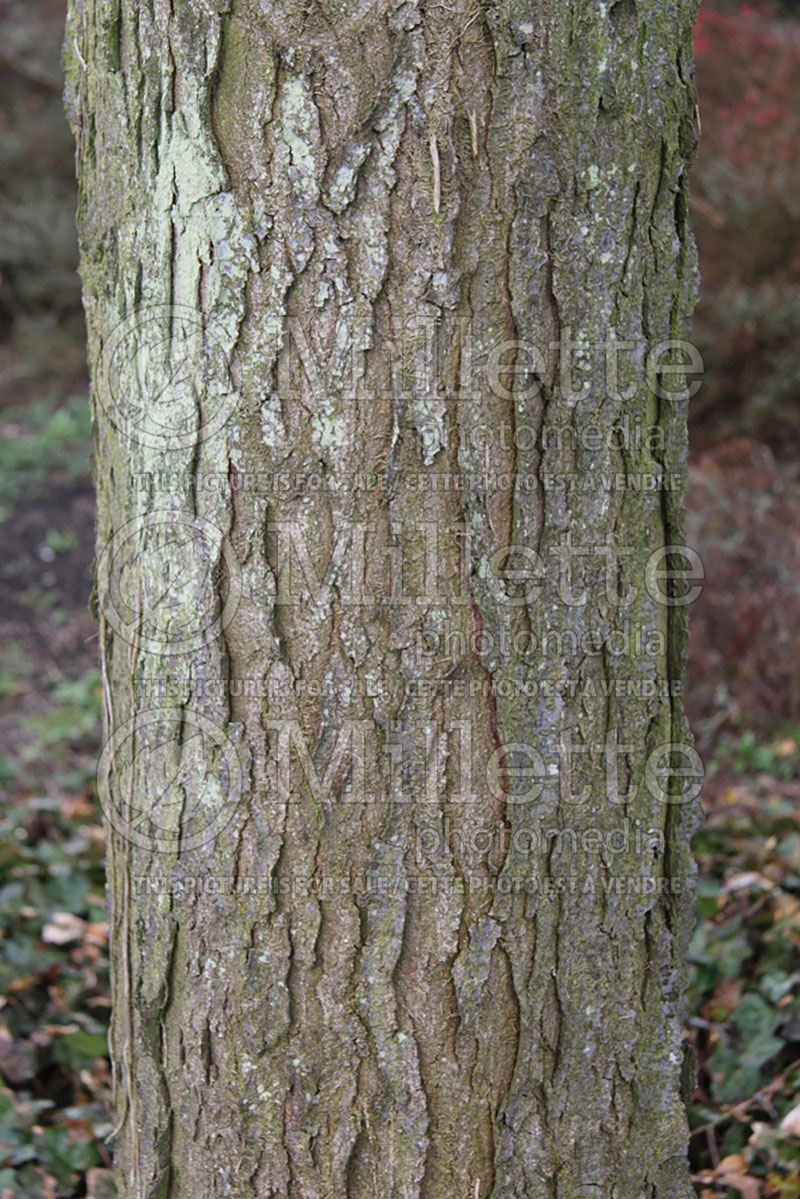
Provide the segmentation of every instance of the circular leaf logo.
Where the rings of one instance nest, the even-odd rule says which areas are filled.
[[[107,623],[122,639],[150,653],[166,655],[191,652],[215,640],[235,616],[242,593],[241,565],[228,538],[209,521],[165,510],[132,519],[116,531],[98,560],[97,576],[101,605]]]
[[[104,746],[97,768],[98,797],[109,824],[122,838],[148,851],[173,854],[191,851],[213,840],[232,819],[242,798],[243,767],[235,745],[219,726],[201,714],[178,707],[141,712],[114,731]]]
[[[189,306],[155,305],[137,310],[116,327],[103,345],[98,364],[96,394],[108,420],[126,441],[156,449],[189,449],[217,434],[229,419],[237,401],[237,359],[221,326]]]

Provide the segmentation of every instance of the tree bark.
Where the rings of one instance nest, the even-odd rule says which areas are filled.
[[[681,706],[686,620],[693,583],[681,546],[686,402],[680,374],[658,375],[658,362],[686,362],[679,348],[695,295],[695,255],[687,224],[687,165],[694,152],[691,32],[696,0],[337,1],[265,0],[72,0],[65,46],[67,102],[77,142],[81,268],[89,336],[98,506],[97,602],[104,662],[106,742],[97,780],[108,823],[114,1002],[111,1040],[118,1122],[115,1153],[123,1199],[256,1197],[379,1199],[690,1199],[681,1079],[684,961],[691,924],[696,765]]]

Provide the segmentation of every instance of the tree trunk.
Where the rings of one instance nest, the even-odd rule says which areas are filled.
[[[695,256],[687,224],[687,164],[694,151],[691,28],[696,0],[457,0],[437,4],[411,0],[72,0],[66,40],[67,102],[77,139],[82,273],[89,336],[98,495],[98,603],[106,695],[106,743],[97,780],[108,823],[118,1164],[123,1199],[271,1196],[292,1199],[688,1199],[682,1025],[698,769],[681,710],[686,614],[701,571],[681,551],[687,383],[678,368],[695,286]]]

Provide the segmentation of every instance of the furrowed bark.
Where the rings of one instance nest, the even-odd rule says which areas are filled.
[[[122,1199],[257,1197],[380,1199],[690,1199],[681,1087],[684,959],[691,927],[693,802],[666,802],[652,776],[661,745],[688,745],[681,698],[687,607],[660,602],[645,567],[657,550],[681,544],[686,403],[658,397],[646,349],[685,336],[697,272],[686,216],[686,167],[694,152],[690,0],[515,0],[304,5],[297,0],[72,0],[65,46],[67,101],[77,143],[82,273],[89,337],[98,496],[98,584],[108,744],[98,779],[108,812],[118,1166]],[[635,348],[619,359],[619,387],[609,388],[607,356],[592,349],[612,331]],[[535,787],[524,772],[537,753],[546,777]]]

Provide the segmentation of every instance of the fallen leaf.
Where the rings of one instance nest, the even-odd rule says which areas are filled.
[[[6,990],[10,993],[14,994],[23,993],[31,989],[39,983],[41,979],[41,975],[29,974],[13,980],[7,985]]]
[[[779,1126],[780,1131],[785,1135],[796,1136],[800,1136],[800,1104],[789,1111],[782,1119]]]
[[[46,944],[66,945],[82,939],[85,931],[85,922],[73,914],[64,912],[55,912],[51,921],[45,924],[42,931],[42,939]]]
[[[108,943],[109,935],[108,923],[104,922],[97,922],[95,923],[88,923],[85,928],[86,939],[89,944],[104,948]]]
[[[46,1025],[43,1031],[52,1038],[64,1036],[81,1031],[80,1025],[72,1023],[65,1025]]]
[[[774,889],[775,883],[761,874],[751,871],[736,874],[727,879],[720,891],[721,896],[754,886],[758,886],[766,890]]]
[[[715,1179],[727,1187],[737,1190],[744,1199],[761,1199],[761,1189],[759,1181],[746,1174],[746,1164],[742,1154],[733,1154],[722,1159],[714,1172]]]

